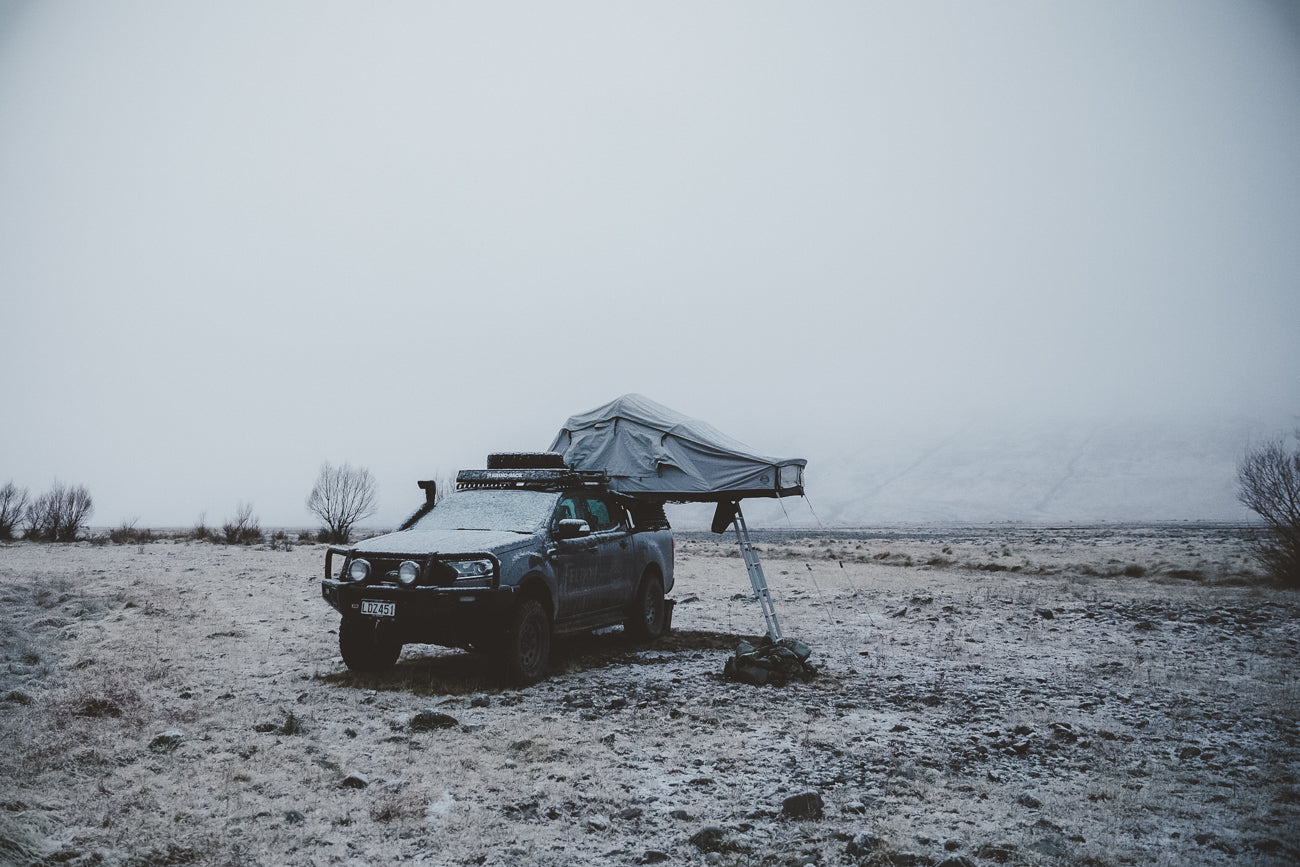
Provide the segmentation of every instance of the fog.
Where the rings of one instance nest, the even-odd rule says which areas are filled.
[[[1289,2],[451,4],[0,2],[0,362],[5,373],[0,476],[38,492],[56,481],[86,485],[96,500],[95,525],[187,526],[204,514],[213,525],[251,501],[265,526],[312,524],[303,503],[322,460],[369,466],[380,480],[378,524],[395,522],[420,499],[413,481],[480,464],[488,451],[543,449],[567,417],[634,391],[706,421],[763,452],[809,458],[809,495],[839,520],[1232,518],[1231,463],[1249,439],[1287,430],[1300,414],[1300,16]],[[1016,492],[968,503],[971,493],[1022,475],[1056,491],[1063,466],[1085,454],[1099,468],[1088,498],[1032,510]],[[917,487],[886,485],[920,464],[931,470]],[[924,462],[942,444],[967,443],[941,463]],[[1132,476],[1156,465],[1177,468],[1138,485]]]

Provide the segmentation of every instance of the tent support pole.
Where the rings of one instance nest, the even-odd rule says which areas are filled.
[[[757,551],[751,541],[738,500],[735,505],[734,525],[738,542],[755,595],[760,600],[768,636],[774,642],[781,641],[782,635]]]

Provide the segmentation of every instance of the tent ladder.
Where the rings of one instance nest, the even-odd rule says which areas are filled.
[[[735,505],[734,525],[738,542],[755,595],[760,600],[768,636],[774,642],[781,640],[782,635],[757,550],[752,543],[738,501]]]

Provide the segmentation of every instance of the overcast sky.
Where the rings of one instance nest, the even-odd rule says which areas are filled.
[[[303,502],[322,460],[368,465],[380,477],[381,520],[397,520],[420,497],[413,480],[480,463],[488,450],[544,448],[567,416],[638,391],[768,452],[817,458],[860,439],[909,437],[966,419],[1254,416],[1284,422],[1300,410],[1300,14],[1291,2],[786,2],[648,3],[0,2],[0,415],[0,476],[41,492],[55,480],[86,485],[97,500],[93,523],[217,524],[250,500],[266,526],[310,524]]]

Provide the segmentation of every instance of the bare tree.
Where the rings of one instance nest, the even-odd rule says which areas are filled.
[[[48,515],[51,503],[49,494],[47,493],[29,501],[26,506],[23,518],[25,539],[39,540],[43,538],[45,529],[49,523]]]
[[[56,482],[49,492],[41,495],[27,505],[25,516],[28,537],[48,541],[62,542],[75,540],[93,512],[93,500],[84,486],[68,487]]]
[[[1297,445],[1289,449],[1284,439],[1280,438],[1250,447],[1238,465],[1239,500],[1263,519],[1267,529],[1256,545],[1256,556],[1274,579],[1287,586],[1300,588],[1300,428],[1295,433]]]
[[[456,473],[444,473],[440,471],[435,473],[437,489],[434,501],[435,505],[442,502],[450,493],[456,490]]]
[[[222,529],[227,544],[249,544],[263,540],[263,535],[259,520],[253,511],[252,503],[240,503],[237,508],[236,515],[224,523]]]
[[[348,541],[355,523],[375,513],[375,482],[369,470],[363,467],[353,468],[346,462],[337,468],[325,461],[321,467],[315,484],[306,501],[307,508],[326,525],[322,533],[326,542],[343,543]]]
[[[28,492],[26,488],[19,488],[10,480],[0,490],[0,540],[9,540],[14,538],[14,532],[24,517],[28,503]]]

